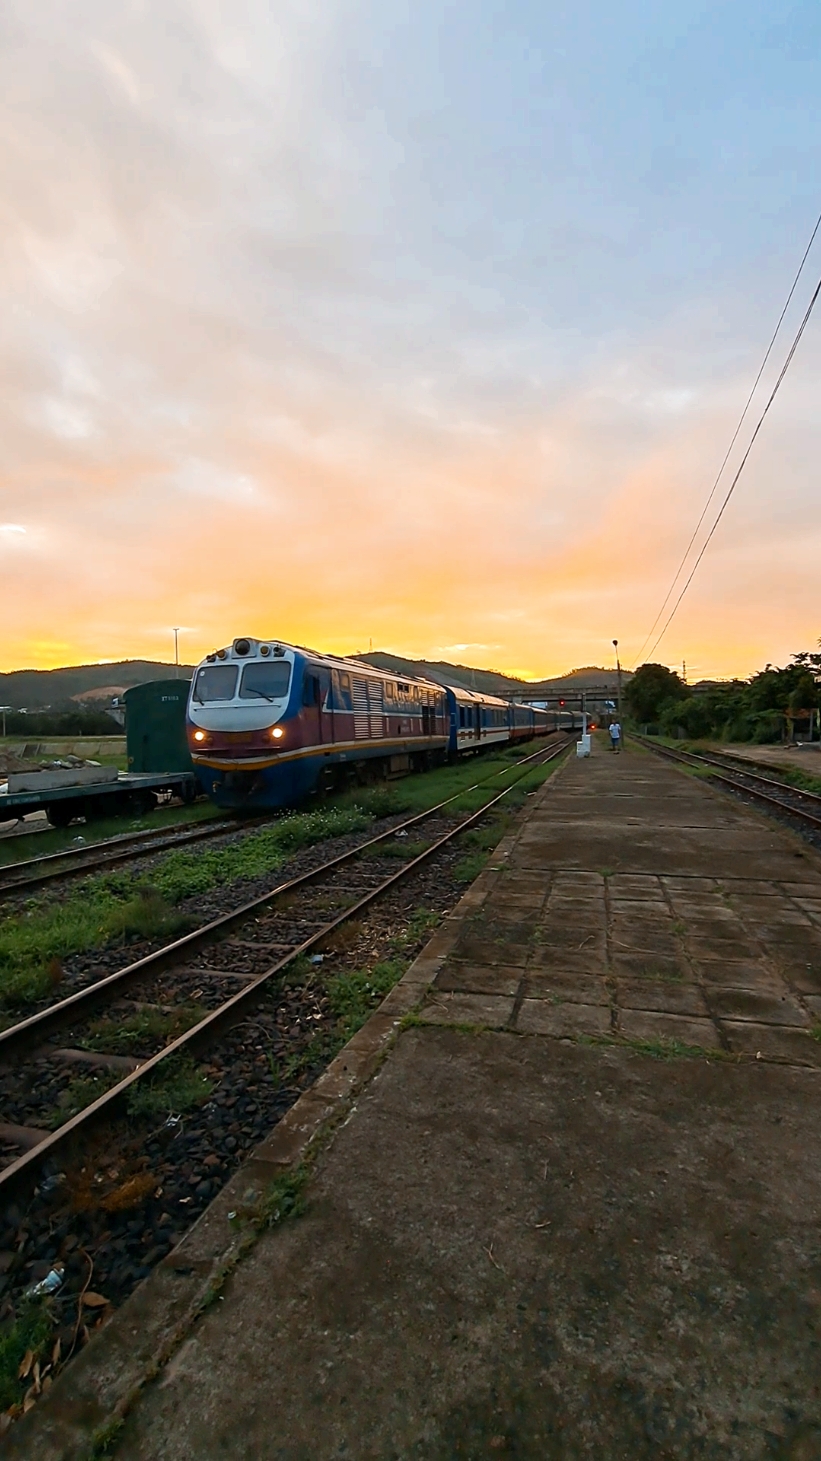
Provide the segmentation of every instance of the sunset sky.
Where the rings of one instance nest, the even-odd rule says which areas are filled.
[[[533,678],[611,659],[614,636],[625,664],[634,664],[714,479],[821,206],[821,5],[767,0],[644,3],[616,0],[139,0],[6,0],[0,23],[0,670],[129,657],[172,658],[174,624],[187,662],[242,633],[271,635],[342,653],[373,647],[494,667]],[[821,310],[819,306],[704,563],[656,657],[698,676],[742,674],[815,644],[821,634]],[[821,272],[820,233],[764,382],[771,385]]]

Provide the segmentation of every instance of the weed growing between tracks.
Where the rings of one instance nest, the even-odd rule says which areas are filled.
[[[207,1100],[213,1089],[213,1083],[195,1064],[191,1057],[183,1054],[171,1057],[148,1079],[132,1086],[127,1092],[126,1103],[130,1114],[135,1117],[146,1117],[152,1120],[181,1114],[202,1104]]]
[[[133,938],[158,939],[173,937],[188,928],[190,922],[175,911],[175,905],[188,897],[207,892],[224,883],[274,872],[296,851],[331,838],[362,830],[369,825],[370,817],[358,808],[313,811],[286,817],[228,846],[201,848],[195,852],[172,851],[157,858],[149,880],[144,876],[121,872],[92,877],[73,887],[60,902],[45,897],[29,901],[24,913],[5,917],[0,923],[0,1006],[22,1005],[44,997],[60,978],[60,961],[70,956]]]

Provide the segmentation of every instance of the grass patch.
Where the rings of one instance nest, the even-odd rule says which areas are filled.
[[[22,915],[7,916],[0,921],[0,1005],[10,1006],[27,1003],[43,997],[59,982],[61,961],[65,958],[133,935],[140,938],[172,937],[186,926],[186,921],[174,912],[155,890],[130,883],[125,897],[106,884],[106,879],[93,879],[74,891],[62,903],[41,901],[29,903]]]
[[[56,1129],[67,1122],[86,1108],[124,1078],[122,1073],[108,1070],[99,1070],[73,1078],[62,1092],[58,1106],[50,1113],[46,1123],[49,1129]]]
[[[144,1080],[131,1086],[126,1095],[127,1108],[131,1116],[157,1119],[172,1114],[181,1114],[204,1103],[213,1091],[213,1082],[200,1071],[188,1055],[178,1055],[169,1059]]]
[[[305,1190],[310,1176],[310,1171],[306,1164],[301,1164],[291,1171],[275,1179],[268,1188],[254,1214],[256,1226],[260,1228],[271,1228],[301,1216],[306,1206]]]
[[[400,958],[377,963],[373,968],[331,977],[326,984],[331,1011],[337,1019],[336,1037],[343,1045],[364,1024],[370,1013],[394,987],[405,971],[408,963]]]
[[[469,884],[475,881],[487,864],[490,852],[477,852],[468,854],[455,865],[453,875],[456,882]]]
[[[696,1045],[691,1045],[672,1038],[642,1039],[619,1036],[598,1035],[594,1036],[578,1035],[576,1043],[588,1045],[626,1047],[636,1052],[658,1060],[689,1059],[727,1059],[725,1052]]]
[[[340,800],[345,803],[352,799],[356,807],[371,818],[380,819],[401,814],[411,809],[413,803],[406,793],[404,786],[400,789],[394,786],[376,786],[366,789],[362,789],[344,794]]]
[[[410,775],[402,781],[401,787],[375,788],[368,791],[352,790],[335,799],[335,806],[354,805],[376,815],[420,812],[452,796],[460,796],[454,807],[456,811],[477,810],[492,796],[503,790],[507,781],[521,774],[520,758],[537,750],[536,742],[529,742],[526,746],[518,745],[501,751],[487,752],[419,774]],[[522,795],[545,779],[560,762],[556,761],[544,767],[536,767],[525,775],[527,786]],[[372,810],[383,806],[389,809],[383,812]],[[475,783],[483,783],[470,792]]]
[[[408,922],[407,927],[396,934],[391,939],[390,944],[393,951],[398,953],[424,939],[442,922],[442,915],[434,910],[422,908],[415,910]]]
[[[158,856],[149,879],[124,871],[112,872],[77,883],[59,903],[44,896],[28,901],[24,912],[0,919],[0,1007],[22,1005],[44,998],[59,980],[59,962],[70,956],[131,938],[165,939],[182,933],[191,924],[174,909],[181,900],[237,879],[259,877],[275,871],[295,851],[320,841],[366,828],[370,819],[357,808],[312,811],[288,816],[250,833],[232,846],[198,848],[197,852],[174,851]]]
[[[235,880],[258,877],[274,871],[290,856],[302,849],[328,839],[363,830],[372,818],[358,807],[324,809],[286,815],[272,824],[248,833],[242,840],[228,846],[199,848],[196,852],[179,850],[160,857],[152,870],[150,887],[171,905],[189,897]],[[110,886],[121,886],[121,878],[107,880]]]
[[[821,1043],[821,1025],[816,1025],[811,1029],[810,1033],[812,1038]]]
[[[32,1383],[30,1374],[23,1379],[18,1377],[24,1359],[30,1350],[37,1360],[42,1357],[52,1331],[52,1322],[45,1306],[41,1304],[30,1303],[23,1308],[11,1327],[0,1332],[0,1413],[21,1402]]]
[[[371,1013],[401,978],[407,966],[407,960],[396,958],[378,963],[370,969],[330,976],[324,982],[333,1019],[324,1030],[320,1030],[301,1048],[282,1059],[270,1052],[268,1058],[272,1078],[276,1084],[287,1087],[296,1084],[301,1076],[318,1066],[328,1064],[347,1042],[364,1024]],[[308,965],[310,976],[315,971]]]
[[[88,1034],[82,1041],[83,1048],[119,1054],[128,1054],[146,1051],[159,1043],[167,1044],[204,1017],[204,1011],[200,1008],[188,1006],[170,1012],[157,1009],[140,1011],[124,1019],[101,1018],[93,1023]]]
[[[106,1458],[113,1456],[116,1443],[121,1433],[125,1423],[122,1418],[116,1417],[95,1431],[91,1439],[90,1445],[84,1457],[84,1461],[106,1461]]]

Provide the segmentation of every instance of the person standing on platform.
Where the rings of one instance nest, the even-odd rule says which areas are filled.
[[[609,733],[611,740],[611,748],[614,753],[619,753],[621,748],[621,728],[618,720],[614,720],[609,727]]]

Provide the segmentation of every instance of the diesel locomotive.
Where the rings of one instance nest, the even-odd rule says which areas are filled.
[[[360,661],[321,654],[281,642],[243,637],[205,657],[194,673],[188,700],[187,733],[192,762],[201,788],[219,807],[250,812],[293,805],[315,790],[367,778],[368,772],[391,773],[422,769],[462,755],[547,733],[558,726],[557,714],[472,691],[378,669]]]

